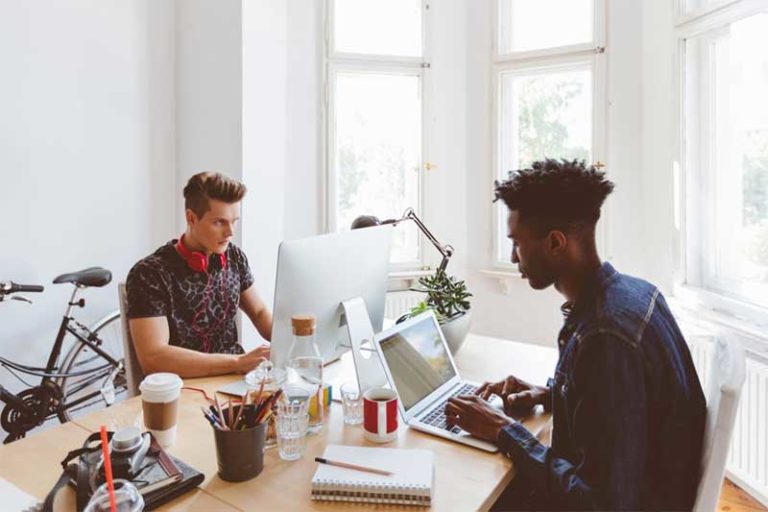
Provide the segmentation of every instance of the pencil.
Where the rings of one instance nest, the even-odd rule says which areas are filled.
[[[216,408],[217,413],[221,423],[223,431],[224,430],[229,430],[224,419],[220,404],[218,400],[217,394],[214,392],[214,400]]]
[[[236,430],[239,421],[247,403],[249,392],[247,388],[242,397],[240,407],[232,425],[232,430]]]
[[[330,460],[325,458],[319,457],[315,457],[315,461],[321,463],[360,471],[373,473],[386,476],[391,476],[395,473],[379,469],[343,462]]]
[[[221,428],[219,424],[219,421],[215,414],[211,413],[209,410],[202,406],[201,405],[201,410],[206,418],[214,428],[218,429],[222,429]]]
[[[266,415],[267,411],[271,410],[272,406],[276,401],[282,394],[282,389],[278,389],[275,393],[273,393],[270,397],[263,401],[260,407],[257,411],[255,421],[255,426],[261,423]]]
[[[258,392],[253,400],[253,404],[257,406],[261,403],[263,390],[264,389],[266,376],[262,377]]]

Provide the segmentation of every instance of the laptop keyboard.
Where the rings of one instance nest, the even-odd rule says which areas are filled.
[[[435,407],[426,415],[419,420],[425,424],[449,431],[453,433],[460,433],[462,429],[457,426],[449,426],[446,421],[445,412],[445,405],[448,399],[460,395],[474,394],[478,387],[468,384],[464,384]]]

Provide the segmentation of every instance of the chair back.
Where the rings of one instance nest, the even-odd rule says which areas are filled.
[[[123,336],[124,362],[126,370],[127,389],[128,397],[137,396],[139,393],[139,385],[144,377],[144,373],[138,359],[132,339],[129,326],[129,321],[127,315],[127,296],[125,283],[121,282],[118,286],[119,300],[121,319],[121,323],[123,330]]]
[[[702,476],[699,484],[694,508],[696,512],[711,512],[716,510],[724,476],[725,468],[740,397],[746,373],[746,364],[744,350],[738,342],[717,337],[714,341],[712,353],[708,367],[706,387],[707,411],[702,453]]]

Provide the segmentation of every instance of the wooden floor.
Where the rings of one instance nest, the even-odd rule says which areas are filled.
[[[717,508],[718,512],[766,512],[768,509],[730,481],[726,479],[724,482],[723,488]]]

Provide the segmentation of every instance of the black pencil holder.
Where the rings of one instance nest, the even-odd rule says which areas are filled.
[[[263,422],[252,427],[241,430],[222,430],[214,427],[214,431],[219,477],[223,480],[231,482],[239,482],[251,479],[260,474],[263,469],[263,460],[268,422]],[[233,411],[236,417],[239,406],[228,409],[222,410],[225,420],[229,420],[228,414]],[[253,406],[248,405],[243,414],[252,418],[253,414]]]

